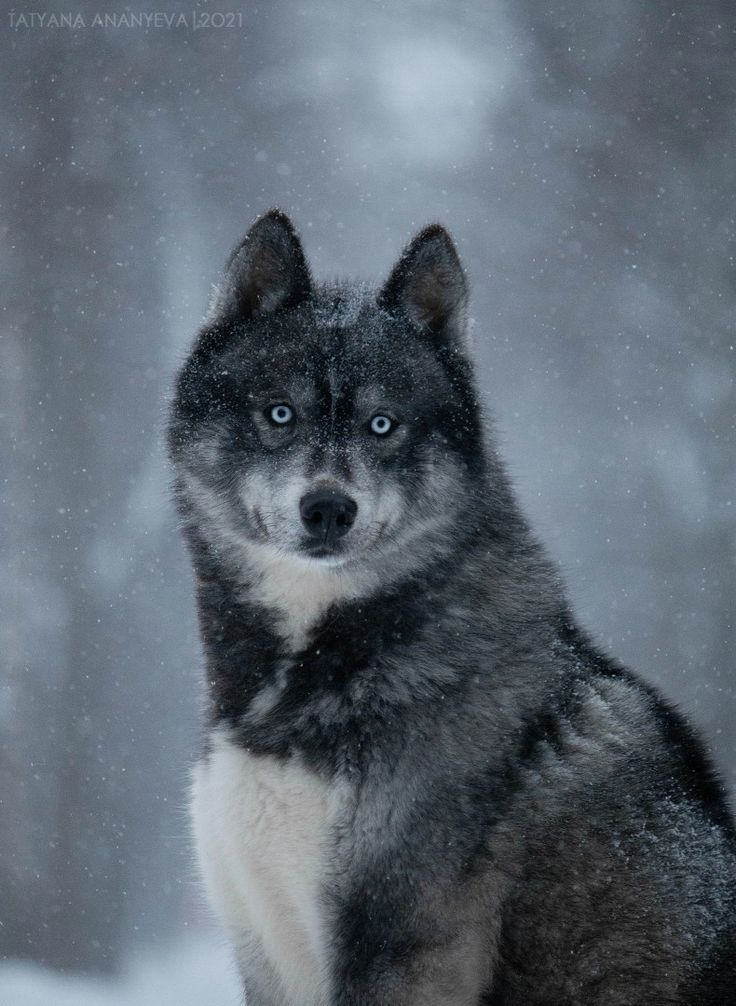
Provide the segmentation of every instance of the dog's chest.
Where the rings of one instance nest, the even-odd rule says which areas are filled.
[[[295,760],[285,761],[249,754],[222,734],[217,737],[208,757],[196,768],[193,796],[193,813],[196,843],[209,896],[244,957],[245,970],[265,972],[256,978],[259,986],[272,987],[274,999],[313,1005],[325,1001],[329,972],[325,913],[322,898],[330,862],[334,830],[344,806],[344,796]]]

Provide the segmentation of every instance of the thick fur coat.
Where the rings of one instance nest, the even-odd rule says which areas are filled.
[[[293,226],[274,210],[258,220],[233,254],[208,320],[178,378],[168,431],[178,509],[195,570],[209,700],[206,746],[195,772],[193,819],[202,869],[212,901],[231,936],[250,1006],[622,1006],[736,1003],[736,840],[721,788],[692,730],[654,690],[599,651],[577,627],[556,572],[525,523],[483,420],[465,339],[466,281],[452,241],[440,226],[429,227],[412,241],[382,289],[315,285]]]

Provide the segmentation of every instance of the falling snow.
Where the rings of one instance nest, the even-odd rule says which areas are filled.
[[[236,1003],[235,984],[220,952],[183,934],[201,932],[207,917],[193,874],[184,809],[189,766],[199,743],[199,652],[190,577],[168,499],[162,430],[170,379],[203,315],[227,249],[261,210],[277,204],[293,215],[317,275],[381,279],[410,233],[434,219],[446,223],[456,238],[473,287],[472,330],[481,383],[524,505],[564,571],[579,614],[601,643],[657,683],[699,723],[731,788],[736,780],[735,601],[734,331],[733,90],[736,8],[624,2],[538,5],[529,0],[476,0],[449,13],[447,4],[277,3],[244,8],[240,24],[197,24],[92,26],[96,9],[85,1],[77,5],[85,26],[2,25],[3,267],[0,396],[3,425],[3,549],[0,553],[0,953],[0,1000],[17,1006]],[[119,974],[118,980],[75,977],[76,972]]]

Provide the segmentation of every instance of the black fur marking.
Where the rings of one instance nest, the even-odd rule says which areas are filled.
[[[722,934],[708,960],[692,979],[683,985],[682,992],[682,1001],[693,1006],[736,1006],[736,922],[728,930]],[[736,915],[736,890],[730,910]]]
[[[216,578],[200,573],[197,582],[197,592],[201,630],[203,637],[207,662],[207,674],[210,685],[210,718],[213,723],[225,722],[236,725],[253,700],[272,678],[273,670],[281,656],[283,644],[276,631],[275,619],[265,608],[239,602],[236,590],[222,577]]]
[[[441,571],[435,570],[432,575],[411,578],[397,584],[392,591],[356,602],[332,605],[315,627],[306,646],[288,659],[285,686],[276,704],[266,715],[252,722],[241,715],[248,710],[244,702],[228,719],[237,727],[242,743],[251,751],[285,758],[297,752],[318,770],[333,774],[341,770],[351,773],[357,770],[376,744],[376,737],[400,737],[406,700],[392,695],[391,679],[396,661],[418,640],[431,621],[435,596],[441,588]],[[442,688],[426,680],[421,704],[439,701]]]

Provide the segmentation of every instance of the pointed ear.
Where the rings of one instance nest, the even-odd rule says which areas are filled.
[[[234,250],[227,264],[224,278],[216,294],[213,306],[213,314],[243,320],[256,314],[273,312],[279,309],[296,307],[311,292],[311,278],[300,240],[289,218],[280,210],[272,209],[256,220],[239,246]]]
[[[391,314],[403,315],[437,338],[449,341],[461,341],[465,333],[468,292],[465,276],[455,246],[448,232],[440,224],[434,224],[421,231],[408,246],[395,266],[378,299],[378,304]]]

